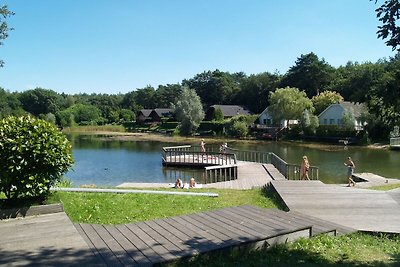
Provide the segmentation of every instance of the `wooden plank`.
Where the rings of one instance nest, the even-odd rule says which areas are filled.
[[[138,265],[126,252],[117,241],[106,229],[103,225],[94,224],[93,227],[94,229],[102,239],[104,242],[114,255],[120,262],[123,266],[138,266]]]
[[[134,233],[128,226],[132,225],[130,224],[126,224],[128,225],[116,225],[116,229],[139,250],[140,250],[143,255],[148,259],[146,260],[155,263],[162,262],[165,260],[155,251],[154,251],[152,247],[147,244]],[[134,226],[132,229],[135,230]]]
[[[141,229],[137,224],[127,224],[126,226],[140,238],[144,243],[158,254],[158,255],[162,258],[156,262],[161,262],[168,261],[176,259],[176,256],[173,255],[165,248],[158,242],[154,239],[152,237],[153,232],[146,232]],[[152,257],[159,258],[150,251],[151,253],[149,256],[144,252],[147,257],[153,261]],[[150,250],[146,250],[147,253]]]
[[[92,242],[86,233],[83,229],[81,225],[82,224],[77,223],[73,225],[75,226],[75,227],[79,233],[83,238],[88,245],[94,255],[98,261],[100,263],[106,265],[106,262],[102,256],[97,250]]]
[[[136,265],[141,266],[151,266],[153,265],[149,259],[136,247],[118,230],[116,226],[114,226],[104,225],[105,229],[111,234],[124,250],[127,255],[128,255],[135,261]]]
[[[86,234],[96,249],[108,266],[123,266],[116,256],[112,253],[107,245],[99,235],[94,228],[94,225],[88,224],[81,224],[82,229]]]

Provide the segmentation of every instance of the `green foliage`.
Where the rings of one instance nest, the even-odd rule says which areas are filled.
[[[21,104],[16,95],[9,92],[0,87],[0,118],[4,118],[10,116],[10,115],[19,116],[23,115],[25,112],[22,108]]]
[[[0,191],[5,193],[8,199],[16,199],[20,197],[42,197],[47,195],[51,186],[55,184],[73,163],[71,148],[70,144],[66,137],[52,124],[42,120],[27,116],[28,117],[10,117],[0,120]]]
[[[355,126],[355,118],[353,112],[350,110],[345,110],[345,111],[342,118],[342,127],[346,130],[354,130]]]
[[[400,4],[398,0],[386,0],[380,7],[375,10],[377,14],[377,18],[382,22],[382,26],[378,26],[378,30],[377,32],[378,38],[385,39],[389,39],[385,42],[387,46],[391,46],[393,51],[394,50],[400,51],[400,26],[398,25],[398,21],[400,17]],[[376,3],[379,0],[375,0]]]
[[[128,109],[121,109],[119,115],[120,121],[123,122],[135,121],[136,117],[136,115],[132,110]]]
[[[313,105],[310,99],[309,99],[304,91],[300,91],[296,88],[285,87],[287,88],[280,88],[275,91],[270,93],[270,103],[269,110],[275,122],[283,120],[301,119],[304,110],[310,110],[312,113],[314,110]]]
[[[314,135],[316,132],[316,130],[319,126],[319,120],[317,116],[313,115],[310,111],[306,110],[305,110],[300,121],[300,124],[304,134],[309,135]]]
[[[101,121],[101,111],[96,107],[92,105],[84,104],[76,104],[58,113],[57,114],[58,121],[60,125],[64,127],[73,126],[74,123],[78,123],[80,125],[94,125]]]
[[[315,113],[318,115],[323,111],[329,106],[332,104],[338,103],[344,101],[344,99],[339,93],[332,91],[325,91],[311,98],[315,109]]]
[[[41,114],[46,114],[51,113],[55,114],[63,108],[65,104],[64,98],[62,97],[56,92],[52,90],[40,88],[36,88],[36,89],[24,91],[25,92],[20,93],[18,97],[22,105],[23,109],[33,115],[38,116]]]
[[[218,121],[222,121],[224,120],[224,116],[222,111],[219,107],[215,109],[214,116],[213,120]]]
[[[244,122],[238,121],[234,121],[230,128],[229,129],[229,133],[230,131],[231,135],[239,137],[245,137],[248,133],[248,127],[246,123]]]
[[[319,126],[316,130],[316,135],[320,136],[321,137],[354,137],[357,135],[357,131],[354,128],[354,127],[351,129],[346,129],[340,126],[334,125],[319,125]]]
[[[180,132],[185,135],[189,135],[195,133],[196,129],[199,127],[200,123],[204,118],[204,112],[202,108],[200,97],[196,94],[195,90],[185,87],[184,86],[178,100],[173,106],[174,112],[178,121],[180,122]]]
[[[301,55],[296,61],[295,65],[290,68],[283,79],[281,86],[286,86],[299,88],[301,90],[306,92],[307,96],[311,97],[319,94],[320,91],[324,91],[327,87],[334,73],[334,68],[327,63],[326,63],[324,59],[320,60],[317,55],[313,53],[310,53],[305,55]]]
[[[14,15],[14,13],[8,9],[7,5],[4,5],[0,6],[0,45],[4,45],[3,44],[2,40],[6,39],[8,36],[8,32],[13,29],[8,27],[8,25],[6,21],[5,20],[9,17],[13,15]],[[0,67],[3,67],[4,65],[4,61],[2,60],[0,60]]]

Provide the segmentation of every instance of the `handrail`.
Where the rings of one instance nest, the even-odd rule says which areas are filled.
[[[198,147],[193,147],[189,145],[184,146],[168,147],[163,147],[163,164],[166,165],[173,163],[174,164],[205,166],[217,166],[214,168],[205,168],[205,176],[208,177],[211,171],[219,170],[219,174],[215,175],[224,180],[229,180],[237,178],[237,166],[232,165],[236,165],[238,160],[243,161],[271,164],[284,176],[289,180],[296,180],[300,179],[300,165],[294,164],[290,164],[275,154],[271,152],[238,150],[233,148],[228,148],[226,153],[208,151],[204,152],[198,151]],[[317,166],[310,166],[309,171],[309,180],[319,180],[319,170]],[[229,173],[229,177],[224,177],[222,170],[228,169],[230,168],[236,168],[234,172]],[[235,176],[232,178],[232,174]]]
[[[215,166],[209,166],[205,167],[205,183],[212,183],[216,182],[229,181],[237,179],[237,166],[238,165],[234,164],[233,165]]]
[[[396,146],[400,145],[400,137],[396,137],[394,138],[390,138],[390,146]]]

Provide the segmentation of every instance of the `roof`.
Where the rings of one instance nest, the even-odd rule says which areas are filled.
[[[153,109],[152,112],[155,112],[159,117],[163,117],[173,112],[173,109],[167,108],[155,108],[157,109]]]
[[[318,115],[319,117],[323,114],[334,105],[338,105],[342,107],[343,107],[344,110],[348,110],[352,111],[355,118],[356,118],[360,117],[363,112],[365,105],[362,103],[357,103],[345,101],[343,101],[341,102],[336,104],[332,104],[329,106],[323,111]]]
[[[213,108],[214,109],[220,108],[225,118],[226,117],[232,117],[238,115],[249,115],[253,114],[246,108],[238,105],[211,105],[209,109]]]
[[[138,112],[143,114],[143,116],[148,117],[149,117],[149,116],[152,111],[152,109],[143,109]]]

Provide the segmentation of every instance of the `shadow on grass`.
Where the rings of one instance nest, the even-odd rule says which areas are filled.
[[[289,211],[289,209],[274,188],[270,182],[263,187],[261,191],[263,196],[270,199],[275,204],[278,209],[285,211]]]
[[[298,266],[317,267],[324,266],[381,266],[390,267],[399,266],[400,262],[400,255],[393,255],[394,261],[388,263],[376,261],[366,263],[364,262],[349,260],[347,255],[342,255],[341,258],[335,261],[331,261],[323,257],[317,253],[301,250],[290,249],[285,245],[278,245],[269,249],[253,250],[243,249],[237,250],[213,252],[201,255],[188,259],[183,259],[170,263],[161,264],[158,266],[163,266],[170,267],[174,266],[178,267],[183,266],[250,266],[283,266],[281,267]]]

